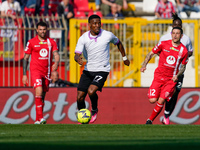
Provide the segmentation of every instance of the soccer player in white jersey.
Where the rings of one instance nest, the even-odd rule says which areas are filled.
[[[92,123],[96,120],[98,111],[98,98],[97,91],[101,91],[104,84],[110,71],[110,65],[109,60],[110,56],[109,53],[110,49],[109,48],[109,44],[112,43],[118,46],[119,51],[120,51],[123,58],[124,64],[129,67],[130,62],[126,56],[126,54],[123,46],[120,40],[111,32],[101,29],[101,18],[97,15],[91,15],[88,19],[90,30],[86,32],[80,37],[76,46],[74,59],[78,64],[82,65],[83,63],[81,55],[83,53],[84,56],[87,61],[79,82],[77,94],[77,106],[79,110],[85,108],[85,98],[88,93],[89,96],[91,101],[92,107],[91,114],[92,112],[92,117],[90,121],[90,123]]]
[[[178,80],[175,91],[170,101],[168,102],[167,100],[166,102],[164,114],[164,119],[163,117],[162,123],[168,125],[166,124],[170,124],[169,117],[173,111],[175,107],[177,101],[178,95],[182,87],[183,80],[184,76],[184,74],[182,74],[178,79]],[[181,39],[181,43],[185,46],[186,46],[186,47],[188,51],[188,55],[189,57],[192,56],[193,52],[193,49],[192,44],[190,38],[186,35],[184,33]],[[173,18],[172,27],[178,27],[182,28],[182,21],[175,12],[172,16]],[[166,41],[172,39],[171,34],[172,33],[168,33],[164,35],[160,38],[159,44],[162,41]]]

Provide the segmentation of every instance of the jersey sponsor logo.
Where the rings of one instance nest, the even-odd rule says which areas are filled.
[[[164,49],[164,51],[169,52],[171,51]]]
[[[170,47],[170,49],[178,52],[180,51],[174,48],[175,47]]]
[[[40,47],[40,45],[36,45],[33,47]]]
[[[48,51],[45,49],[41,49],[39,53],[41,57],[46,57],[48,55]]]
[[[166,62],[171,65],[174,64],[176,60],[174,56],[169,56],[166,58]]]

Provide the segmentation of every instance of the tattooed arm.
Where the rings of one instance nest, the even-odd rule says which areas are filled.
[[[181,65],[181,67],[177,75],[173,76],[172,79],[174,82],[177,82],[180,75],[181,76],[183,74],[186,69],[186,65]]]
[[[148,63],[151,59],[153,57],[154,53],[152,51],[147,54],[145,59],[140,70],[142,72],[144,72],[146,69],[146,67]]]
[[[30,55],[31,54],[26,54],[24,55],[23,64],[23,76],[22,81],[25,87],[27,82],[28,84],[28,79],[26,74],[27,70],[27,67],[29,62],[28,62]]]

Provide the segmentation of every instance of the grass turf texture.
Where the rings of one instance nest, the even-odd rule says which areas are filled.
[[[177,150],[182,149],[200,149],[200,125],[171,125],[167,126],[163,125],[109,125],[111,124],[103,125],[97,125],[87,124],[83,125],[71,124],[60,124],[34,125],[20,124],[22,125],[0,124],[0,150],[9,149],[15,150],[22,149],[20,150],[26,149],[27,150],[38,149],[58,150],[63,149],[67,150],[76,149],[82,150],[83,149],[91,149],[95,150],[100,149],[102,150],[107,149],[123,150],[132,149],[143,149],[147,150],[152,149],[170,150],[175,149]]]

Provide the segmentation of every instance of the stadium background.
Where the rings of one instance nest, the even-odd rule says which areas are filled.
[[[102,28],[113,32],[122,42],[126,48],[127,56],[131,61],[130,67],[125,67],[116,46],[110,45],[110,55],[111,71],[105,86],[107,86],[99,96],[100,100],[99,105],[101,112],[96,123],[101,124],[144,124],[149,114],[150,114],[154,106],[149,104],[147,97],[147,91],[153,77],[153,73],[158,61],[158,57],[154,57],[148,65],[148,69],[145,74],[141,74],[139,70],[142,62],[145,56],[158,42],[160,37],[171,30],[171,20],[150,20],[138,17],[130,17],[118,20],[102,19]],[[49,31],[48,35],[56,40],[60,49],[60,55],[61,59],[58,71],[62,79],[77,83],[80,77],[83,68],[76,64],[73,59],[76,43],[81,34],[88,30],[87,18],[71,19],[70,24],[70,31],[69,38],[65,37],[65,43],[71,45],[61,49],[61,36],[62,32],[67,30],[64,17],[57,17],[51,16],[47,17],[41,16],[24,16],[17,19],[13,20],[11,24],[5,25],[6,19],[1,18],[0,23],[1,32],[0,37],[0,88],[1,97],[0,104],[0,123],[10,123],[14,124],[23,123],[32,123],[34,119],[33,99],[31,99],[33,95],[33,88],[22,88],[23,85],[21,80],[22,76],[22,65],[23,51],[27,40],[37,35],[35,31],[36,23],[40,20],[45,20],[48,24]],[[199,96],[199,85],[200,87],[199,74],[199,27],[200,23],[198,19],[183,19],[183,32],[191,38],[194,50],[194,53],[190,60],[185,73],[185,77],[183,87],[185,88],[180,92],[179,101],[171,118],[172,123],[183,124],[200,124],[198,111],[200,107]],[[76,110],[75,106],[76,94],[76,88],[52,88],[46,97],[46,115],[48,123],[77,123],[74,119]],[[156,124],[160,124],[160,119],[163,114],[162,112],[155,122]],[[139,104],[143,106],[143,110],[138,108]],[[29,79],[29,87],[32,86]],[[56,120],[56,114],[58,118]]]

